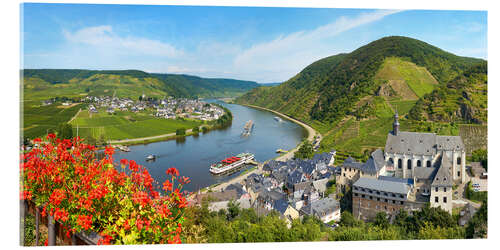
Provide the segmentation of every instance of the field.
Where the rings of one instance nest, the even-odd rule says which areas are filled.
[[[21,117],[21,132],[26,137],[31,139],[37,137],[44,136],[49,129],[56,129],[62,123],[66,123],[85,105],[79,104],[72,106],[62,106],[58,103],[41,107],[40,102],[23,102],[21,108],[22,112]]]
[[[135,113],[127,111],[118,111],[113,114],[109,114],[103,109],[99,109],[97,113],[90,114],[87,110],[82,111],[71,123],[74,131],[75,136],[77,132],[80,137],[87,138],[91,137],[97,139],[102,138],[106,140],[116,140],[137,138],[153,136],[171,133],[175,133],[177,128],[185,128],[189,129],[202,124],[201,121],[187,119],[183,120],[179,119],[165,119],[153,117],[151,113],[147,112],[143,112]]]

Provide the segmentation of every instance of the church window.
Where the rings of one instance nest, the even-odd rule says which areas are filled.
[[[444,192],[446,192],[446,187],[444,187]]]
[[[398,159],[398,164],[397,164],[399,169],[403,168],[402,167],[402,160],[400,159]]]
[[[426,163],[428,168],[432,167],[431,166],[431,161],[429,160],[428,159],[427,163]]]
[[[457,171],[457,176],[460,177],[460,171]]]
[[[411,169],[412,165],[412,163],[410,159],[407,161],[407,169]]]
[[[461,164],[461,157],[458,157],[457,160],[457,164]]]
[[[438,187],[435,187],[435,192],[438,192]]]
[[[419,160],[417,160],[417,167],[421,167],[421,161]]]

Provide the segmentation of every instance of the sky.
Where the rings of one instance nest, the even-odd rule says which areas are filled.
[[[135,69],[157,73],[189,74],[205,77],[231,78],[266,83],[287,81],[308,65],[319,59],[340,53],[347,53],[382,37],[395,35],[415,38],[457,55],[487,59],[487,11],[345,9],[325,8],[218,7],[210,6],[176,6],[53,4],[32,3],[21,5],[21,68],[108,69]]]

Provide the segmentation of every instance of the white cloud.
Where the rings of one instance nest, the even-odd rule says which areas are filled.
[[[333,38],[341,33],[363,25],[377,21],[387,16],[401,11],[398,10],[380,10],[373,12],[361,14],[353,18],[341,17],[333,22],[309,31],[299,31],[286,35],[282,35],[271,41],[255,45],[237,55],[234,61],[234,65],[238,70],[258,72],[268,72],[268,74],[275,74],[271,81],[282,80],[292,76],[313,61],[329,55],[334,52],[339,53],[329,44],[324,42],[324,40]]]
[[[108,53],[121,55],[125,54],[140,55],[147,55],[169,57],[176,57],[182,55],[182,51],[177,49],[171,45],[157,40],[152,40],[144,38],[131,36],[125,37],[120,36],[114,33],[111,26],[107,25],[91,27],[81,29],[75,32],[63,31],[64,36],[68,42],[78,46],[85,45],[99,51],[104,49],[108,51]]]

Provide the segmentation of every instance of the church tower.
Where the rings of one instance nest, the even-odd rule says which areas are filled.
[[[396,112],[394,116],[393,131],[393,135],[397,136],[399,132],[399,124],[400,126],[398,119],[398,113],[396,109]]]

